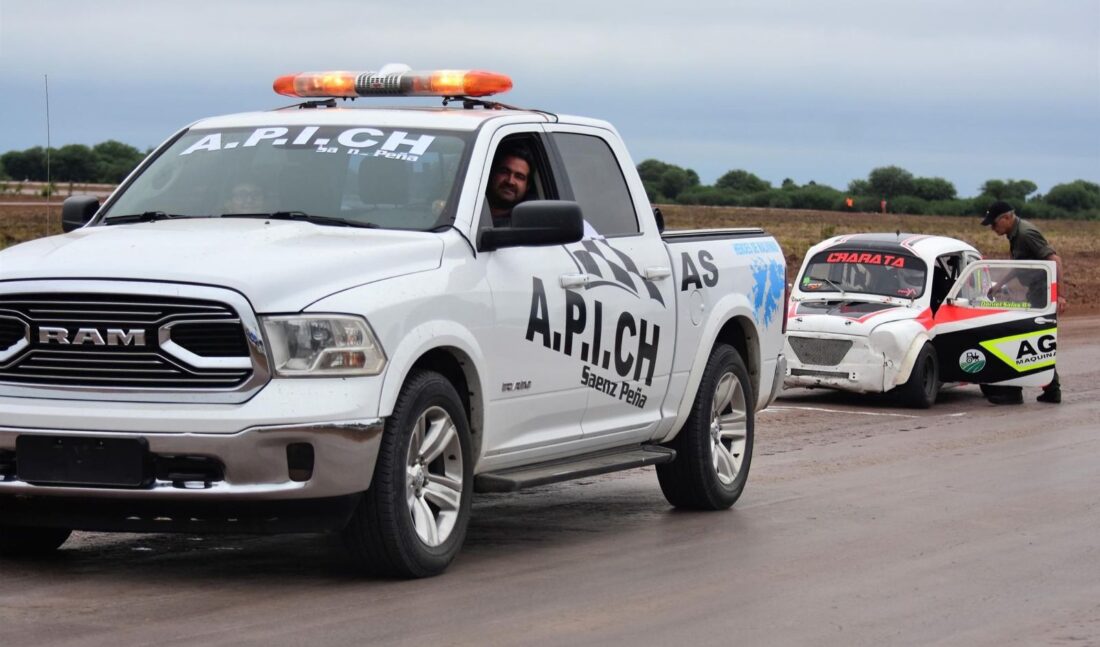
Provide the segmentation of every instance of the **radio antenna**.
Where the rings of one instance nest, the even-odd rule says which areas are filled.
[[[46,155],[46,235],[49,236],[50,232],[50,212],[52,192],[50,165],[50,151],[51,147],[50,132],[49,102],[48,79],[48,75],[44,75],[45,95],[46,135],[47,140]]]

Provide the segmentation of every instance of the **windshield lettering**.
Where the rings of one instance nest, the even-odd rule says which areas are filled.
[[[350,128],[335,132],[329,129],[328,136],[314,137],[321,128],[317,126],[306,126],[289,137],[291,132],[289,127],[265,127],[252,130],[246,138],[239,137],[245,133],[209,133],[179,152],[180,157],[201,151],[224,151],[239,148],[253,148],[263,143],[275,146],[310,147],[316,152],[329,153],[341,152],[341,146],[349,155],[363,155],[362,149],[377,147],[372,154],[377,157],[410,161],[417,161],[427,153],[436,139],[435,135],[424,134],[412,136],[406,131],[395,130],[389,133],[379,129],[366,127]],[[334,139],[338,146],[329,146]],[[380,142],[382,137],[386,138],[379,147]]]
[[[274,127],[272,128],[262,128],[258,129],[252,133],[242,146],[247,147],[251,147],[256,146],[261,140],[274,140],[272,145],[283,145],[288,141],[285,138],[279,139],[289,131],[284,127]]]
[[[923,295],[926,287],[927,271],[925,263],[919,258],[903,254],[861,250],[820,251],[808,263],[799,280],[800,289],[804,292],[828,293],[835,292],[847,297],[854,295],[867,294],[906,299],[914,299]]]
[[[403,145],[411,146],[408,155],[420,156],[425,153],[436,137],[429,135],[423,135],[414,139],[410,139],[407,132],[399,131],[394,131],[382,147],[382,150],[389,151],[396,151],[397,147]]]
[[[905,267],[905,257],[886,254],[859,252],[834,252],[829,254],[826,260],[827,263],[859,263],[875,265],[884,265],[892,267]]]
[[[186,131],[150,164],[108,208],[104,219],[118,223],[201,216],[264,217],[293,220],[317,226],[352,226],[433,231],[454,221],[454,198],[464,174],[469,142],[474,134],[440,130],[399,129],[365,125],[271,125]],[[283,213],[300,214],[290,218],[277,218]]]
[[[190,154],[199,150],[221,150],[221,133],[215,133],[210,135],[205,136],[182,152],[180,154],[181,156]]]
[[[382,131],[371,128],[354,128],[356,129],[347,130],[339,134],[337,138],[338,143],[351,149],[357,149],[370,147],[378,144],[378,140],[368,139],[359,139],[360,136],[365,135],[379,137],[385,135]]]

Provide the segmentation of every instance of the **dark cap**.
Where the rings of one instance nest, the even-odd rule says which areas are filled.
[[[1013,207],[1009,203],[999,200],[991,204],[987,210],[981,224],[987,226],[992,224],[1001,215],[1014,211]]]

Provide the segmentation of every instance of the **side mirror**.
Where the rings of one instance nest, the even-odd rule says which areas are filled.
[[[653,209],[653,214],[656,221],[657,227],[659,233],[663,233],[665,230],[665,223],[662,212],[658,207],[654,206]]]
[[[505,247],[557,245],[579,241],[583,236],[583,215],[577,202],[552,200],[535,200],[521,203],[513,208],[510,227],[486,229],[481,232],[478,241],[478,250],[489,251]]]
[[[70,232],[82,227],[92,219],[100,207],[99,199],[93,196],[79,195],[66,198],[62,206],[62,228],[64,232]]]

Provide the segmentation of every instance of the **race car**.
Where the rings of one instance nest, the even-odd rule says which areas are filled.
[[[790,295],[786,349],[788,364],[784,387],[819,387],[862,393],[894,392],[905,405],[925,409],[933,404],[943,383],[965,383],[1040,386],[1049,382],[1053,373],[1056,342],[1056,286],[1053,263],[1045,261],[984,261],[975,247],[954,238],[896,232],[835,236],[809,249]]]

